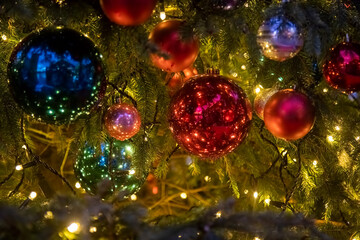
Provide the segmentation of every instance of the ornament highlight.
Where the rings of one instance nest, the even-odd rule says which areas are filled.
[[[87,113],[99,100],[105,92],[106,82],[101,55],[95,47],[94,43],[82,34],[74,30],[63,28],[46,28],[39,32],[32,33],[20,42],[15,48],[12,53],[8,67],[9,84],[15,100],[26,113],[47,123],[53,123],[58,124],[67,123],[83,113]]]
[[[275,136],[287,140],[296,140],[302,138],[308,133],[309,133],[313,126],[315,121],[315,108],[313,105],[311,100],[304,94],[291,89],[285,89],[274,94],[266,103],[264,111],[264,120],[266,128]]]
[[[226,77],[215,75],[197,75],[189,80],[176,94],[172,99],[169,110],[169,118],[170,128],[176,141],[189,152],[195,155],[206,158],[218,158],[232,151],[243,141],[247,134],[251,120],[251,107],[248,105],[246,96],[242,89]]]
[[[295,56],[303,47],[304,41],[301,29],[298,25],[292,22],[282,15],[278,15],[265,20],[264,22],[258,31],[257,38],[257,44],[261,47],[263,55],[269,59],[282,62],[291,58]]]
[[[150,18],[158,0],[100,0],[100,4],[102,9],[107,17],[113,22],[120,25],[127,26],[132,26],[139,25],[147,21]]]
[[[328,59],[324,65],[323,69],[323,73],[327,83],[334,88],[343,91],[349,92],[353,92],[360,91],[360,44],[347,42],[341,43],[331,50]]]
[[[109,139],[99,145],[99,148],[86,144],[81,148],[74,165],[74,170],[75,176],[78,180],[83,188],[89,193],[94,194],[98,193],[98,184],[104,180],[111,180],[111,187],[112,191],[127,191],[128,196],[138,191],[144,183],[147,174],[143,173],[141,170],[136,168],[132,163],[134,152],[134,147],[130,141],[121,141],[113,139]]]
[[[270,97],[278,91],[277,89],[269,88],[267,89],[262,89],[256,96],[254,102],[254,109],[256,114],[259,118],[263,120],[264,118],[264,109],[266,104]]]
[[[183,70],[188,67],[195,62],[199,51],[199,42],[196,37],[192,36],[187,39],[182,39],[180,32],[181,26],[183,25],[183,21],[177,20],[167,20],[158,24],[152,31],[149,36],[149,42],[155,47],[158,52],[152,53],[150,57],[152,61],[155,66],[168,72],[178,72]]]
[[[136,108],[129,104],[125,103],[117,103],[119,104],[112,105],[107,111],[104,117],[104,123],[109,135],[119,140],[123,141],[132,137],[139,132],[141,125],[141,119],[139,114]]]

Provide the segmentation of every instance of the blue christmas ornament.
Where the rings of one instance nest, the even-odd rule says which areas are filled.
[[[106,81],[101,56],[93,42],[82,34],[74,30],[63,28],[47,28],[42,31],[30,34],[18,44],[12,53],[8,67],[8,73],[10,88],[13,94],[15,100],[26,113],[34,117],[47,123],[63,124],[75,119],[78,116],[89,111],[99,100],[105,91]]]
[[[121,191],[126,191],[129,195],[139,191],[145,180],[147,175],[144,170],[136,167],[132,162],[135,149],[132,143],[128,141],[121,141],[114,139],[110,139],[100,144],[100,148],[94,147],[87,144],[81,149],[74,165],[74,172],[82,187],[89,193],[97,194],[98,190],[97,187],[100,182],[104,180],[110,180],[112,183],[112,190]]]

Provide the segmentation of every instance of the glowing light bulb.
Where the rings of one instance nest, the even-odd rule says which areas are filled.
[[[27,149],[26,145],[23,145],[22,148],[26,150]]]
[[[134,194],[133,193],[130,197],[130,198],[132,201],[136,201],[137,200],[137,196]]]
[[[246,189],[244,190],[244,194],[248,194],[249,191]]]
[[[33,192],[30,193],[29,198],[30,200],[34,200],[37,196],[37,193],[33,191]]]
[[[341,128],[338,126],[337,127],[336,125],[335,130],[340,131]]]
[[[265,199],[264,201],[266,205],[270,205],[271,199],[269,198]]]
[[[241,68],[242,70],[246,70],[246,65],[242,65]]]
[[[327,87],[326,89],[325,87],[323,90],[324,93],[327,93],[328,91]]]
[[[93,233],[97,232],[97,228],[95,227],[90,227],[89,232],[91,233]]]
[[[182,199],[186,199],[187,198],[187,194],[184,192],[180,194],[180,196]]]
[[[313,162],[313,166],[316,167],[318,163],[315,159]]]
[[[329,136],[331,135],[327,136],[327,140],[331,143],[335,141],[334,140],[333,136]]]
[[[129,172],[130,176],[131,175],[135,174],[135,170],[131,169]]]
[[[166,15],[165,11],[161,11],[160,14],[160,18],[161,20],[165,20],[166,16]]]
[[[53,213],[51,211],[47,211],[44,216],[44,218],[49,219],[53,219]]]
[[[262,240],[260,238],[256,237],[255,236],[254,240]]]
[[[7,36],[3,34],[1,37],[3,41],[6,41],[7,40]]]
[[[205,176],[204,179],[206,182],[210,182],[211,181],[211,177],[207,176]]]
[[[258,192],[254,192],[253,196],[254,196],[255,199],[258,198]]]
[[[18,165],[14,168],[18,171],[23,170],[23,166],[22,165]]]
[[[255,90],[255,93],[258,94],[261,90],[258,86]]]
[[[80,225],[79,223],[75,222],[71,223],[67,228],[67,229],[70,233],[74,233],[79,231]]]
[[[358,142],[360,140],[360,136],[358,136],[355,138]]]
[[[296,162],[298,160],[294,158],[293,161]]]
[[[218,211],[216,214],[216,218],[220,218],[222,214],[221,211]]]
[[[76,182],[75,187],[76,188],[78,189],[81,188],[81,184],[78,182]]]

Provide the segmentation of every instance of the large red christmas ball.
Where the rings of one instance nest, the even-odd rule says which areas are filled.
[[[355,43],[343,42],[332,49],[329,57],[324,66],[323,70],[324,76],[328,84],[337,89],[349,92],[360,91],[360,44]]]
[[[117,103],[119,104],[112,105],[107,111],[104,117],[104,123],[109,135],[119,140],[123,141],[132,137],[140,131],[141,121],[140,116],[136,108],[129,104],[125,103]]]
[[[247,99],[243,90],[226,77],[214,75],[197,75],[190,79],[176,94],[172,99],[170,106],[169,117],[170,128],[177,142],[188,151],[195,155],[206,158],[215,158],[223,156],[233,150],[243,141],[247,134],[250,124],[251,108],[247,103]]]
[[[157,0],[100,0],[100,4],[106,16],[113,22],[120,25],[128,26],[132,26],[141,24],[145,22],[151,15],[155,7]]]
[[[180,33],[181,26],[183,25],[183,21],[177,20],[168,20],[160,23],[153,29],[149,36],[149,41],[157,48],[158,52],[151,54],[151,59],[155,66],[168,72],[178,72],[183,70],[193,64],[197,57],[199,50],[199,42],[197,38],[193,36],[184,39]]]
[[[264,111],[264,120],[266,128],[276,137],[288,140],[296,140],[305,136],[313,127],[315,120],[315,108],[313,105],[311,100],[304,94],[291,89],[285,89],[274,94],[266,103]]]

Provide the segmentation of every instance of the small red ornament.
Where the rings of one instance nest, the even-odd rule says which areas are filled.
[[[259,118],[263,120],[264,118],[264,109],[266,104],[270,97],[278,91],[277,89],[269,88],[268,89],[264,89],[259,92],[256,96],[254,102],[254,109],[256,114]]]
[[[141,24],[145,22],[151,15],[155,7],[157,0],[100,0],[100,4],[106,16],[113,22],[120,25],[128,26],[132,26]]]
[[[360,44],[355,43],[343,42],[336,46],[330,53],[330,57],[326,62],[323,69],[324,76],[328,84],[334,88],[348,92],[354,92],[360,90]]]
[[[104,118],[105,126],[110,136],[111,136],[119,140],[123,141],[132,137],[137,134],[140,129],[141,124],[141,120],[138,112],[136,108],[129,104],[125,103],[117,103],[119,104],[112,105],[107,111]]]
[[[181,72],[173,73],[168,73],[166,76],[166,83],[168,90],[170,96],[173,96],[184,84],[187,81],[193,76],[198,74],[197,69],[192,67],[188,67],[182,71],[184,75],[184,77]]]
[[[296,140],[305,136],[313,127],[315,120],[315,108],[313,105],[311,100],[304,94],[291,89],[285,89],[274,94],[266,103],[264,111],[264,120],[266,128],[276,137],[288,140]]]
[[[168,20],[160,23],[152,30],[149,37],[149,41],[157,47],[159,52],[151,54],[151,60],[155,66],[168,72],[178,72],[183,70],[193,64],[197,57],[199,50],[199,42],[197,38],[193,36],[188,39],[183,39],[180,33],[180,29],[183,24],[183,21],[177,20]]]
[[[215,158],[223,156],[233,150],[243,141],[247,134],[250,124],[251,109],[246,100],[246,96],[243,90],[226,77],[214,75],[197,75],[189,80],[176,94],[171,101],[169,113],[169,118],[170,128],[177,142],[188,151],[195,155],[206,158]]]

